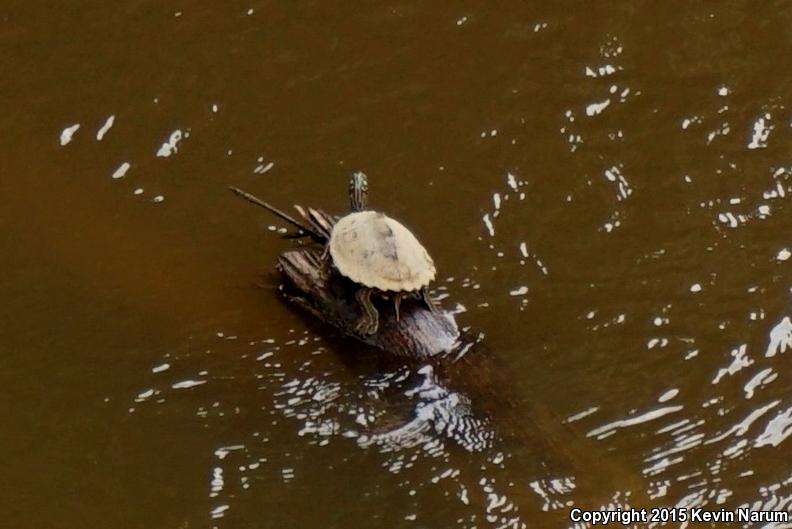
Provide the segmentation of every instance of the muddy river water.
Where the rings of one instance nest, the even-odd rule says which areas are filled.
[[[0,3],[0,333],[2,401],[2,526],[17,528],[406,528],[573,527],[571,508],[792,509],[792,306],[792,72],[792,6],[784,2],[385,2],[343,5],[328,2],[92,0],[58,4],[7,0]],[[469,397],[474,409],[485,409],[496,439],[481,451],[429,431],[402,443],[365,443],[373,433],[396,430],[415,416],[417,367],[389,363],[281,301],[273,261],[290,244],[277,234],[285,225],[227,193],[227,185],[241,186],[284,208],[296,202],[345,212],[347,178],[357,168],[369,174],[371,203],[405,222],[430,250],[440,270],[433,292],[498,366],[500,382]],[[498,396],[507,390],[512,408],[499,413]],[[792,527],[762,522],[749,527]]]

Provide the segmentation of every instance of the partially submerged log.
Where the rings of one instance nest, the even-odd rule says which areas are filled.
[[[425,360],[452,355],[456,357],[465,352],[470,341],[461,334],[452,315],[441,310],[433,312],[417,300],[405,299],[401,304],[400,319],[396,320],[391,300],[372,298],[379,312],[379,328],[374,335],[363,335],[354,330],[361,313],[361,309],[354,296],[359,286],[341,275],[321,259],[322,247],[329,239],[332,227],[339,218],[316,209],[294,206],[300,217],[295,218],[263,201],[237,188],[230,188],[233,192],[266,209],[299,230],[289,238],[309,237],[315,244],[307,244],[284,251],[278,258],[277,267],[287,282],[282,290],[287,299],[310,312],[319,319],[331,325],[344,334],[358,339],[369,345],[397,356],[420,360]]]
[[[287,299],[343,333],[396,356],[432,364],[416,371],[426,379],[415,391],[427,389],[427,398],[415,412],[414,417],[393,430],[373,434],[359,440],[364,445],[393,443],[403,446],[422,439],[429,431],[451,437],[468,450],[478,450],[488,446],[492,438],[482,417],[498,417],[499,437],[510,438],[533,448],[529,455],[534,463],[558,470],[566,467],[572,476],[594,476],[592,487],[600,486],[600,478],[625,484],[640,497],[642,482],[641,476],[617,464],[591,440],[577,434],[543,403],[523,402],[512,393],[513,377],[485,347],[477,346],[473,355],[474,340],[459,330],[452,314],[441,311],[434,313],[417,301],[404,299],[400,321],[396,321],[391,300],[377,300],[380,323],[377,333],[369,336],[359,335],[354,327],[362,311],[354,296],[357,285],[337,273],[320,258],[337,218],[318,209],[295,206],[300,218],[296,218],[237,188],[231,188],[233,192],[266,209],[295,227],[298,232],[287,236],[298,240],[309,238],[311,242],[281,252],[276,266],[286,281],[281,291]],[[580,478],[577,483],[581,491],[587,484]]]
[[[371,335],[360,335],[354,328],[362,312],[354,296],[357,286],[350,281],[327,269],[320,257],[320,250],[309,248],[287,250],[279,256],[277,267],[289,284],[284,290],[285,295],[294,303],[308,310],[318,318],[332,325],[345,334],[357,338],[365,343],[395,355],[417,359],[426,359],[451,353],[461,346],[460,333],[452,315],[441,312],[435,314],[417,301],[405,300],[402,304],[400,319],[396,320],[392,304],[387,300],[375,300],[379,315],[379,327],[376,333]]]

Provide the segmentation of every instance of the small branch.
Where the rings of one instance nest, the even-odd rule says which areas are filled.
[[[320,242],[326,242],[327,238],[317,231],[303,224],[284,212],[251,194],[233,186],[229,186],[229,190],[246,200],[254,204],[264,208],[294,226],[308,234]]]

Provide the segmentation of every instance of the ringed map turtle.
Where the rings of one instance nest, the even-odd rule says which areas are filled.
[[[380,212],[367,209],[368,184],[366,174],[357,171],[351,178],[349,190],[351,212],[342,218],[333,226],[327,249],[334,265],[340,274],[361,285],[355,296],[363,312],[356,328],[362,334],[375,334],[379,324],[378,312],[370,300],[373,293],[383,294],[393,299],[396,317],[399,321],[399,307],[403,298],[410,296],[419,297],[433,313],[438,310],[429,296],[427,286],[435,278],[436,270],[433,260],[418,240],[404,225]]]

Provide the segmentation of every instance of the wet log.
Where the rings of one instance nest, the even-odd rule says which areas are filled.
[[[465,342],[452,315],[442,312],[433,312],[415,300],[403,300],[399,321],[396,320],[392,300],[380,299],[374,301],[379,313],[379,327],[376,333],[371,335],[362,335],[354,329],[362,311],[354,295],[358,287],[329,268],[321,259],[321,250],[314,248],[298,248],[285,251],[279,256],[277,266],[287,282],[282,291],[290,301],[312,313],[319,319],[331,325],[344,334],[356,338],[369,345],[397,356],[420,360],[443,357],[464,349]]]
[[[300,217],[296,218],[246,192],[232,187],[233,192],[251,202],[266,209],[295,227],[299,231],[286,237],[298,239],[306,237],[315,243],[285,250],[278,258],[277,267],[286,281],[281,290],[287,299],[343,333],[395,356],[418,360],[438,359],[450,355],[456,358],[467,352],[471,341],[460,332],[452,314],[442,311],[432,312],[419,300],[406,299],[401,303],[400,318],[396,319],[392,300],[376,296],[372,298],[379,313],[379,328],[374,335],[362,335],[354,329],[363,311],[354,296],[359,286],[338,273],[320,257],[338,217],[316,209],[294,206]]]

